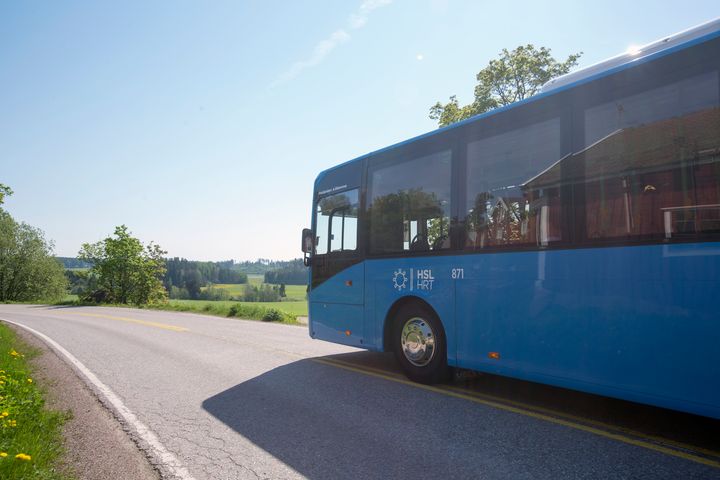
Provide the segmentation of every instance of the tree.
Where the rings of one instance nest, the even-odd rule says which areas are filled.
[[[524,46],[520,46],[511,51],[503,49],[498,58],[490,61],[476,76],[478,83],[475,88],[473,103],[464,106],[460,105],[455,95],[451,96],[448,103],[444,105],[438,102],[430,108],[430,119],[437,120],[440,128],[485,112],[529,97],[538,93],[542,85],[554,78],[568,72],[575,66],[582,53],[571,54],[564,62],[558,62],[551,54],[550,49],[544,47],[536,48],[532,43]]]
[[[45,239],[42,231],[24,223],[17,223],[10,214],[0,208],[0,301],[54,301],[59,300],[66,294],[67,284],[62,265],[52,255],[53,244]],[[10,193],[9,188],[2,186],[5,195]]]
[[[190,299],[198,299],[201,289],[204,285],[200,271],[196,269],[185,270],[183,277],[183,283],[184,287],[188,292]]]
[[[97,286],[95,290],[86,292],[84,298],[96,301],[125,304],[130,303],[140,305],[165,300],[167,295],[162,283],[162,279],[165,272],[165,261],[163,256],[167,253],[154,243],[144,246],[139,239],[132,237],[126,226],[122,225],[115,229],[114,236],[93,244],[83,244],[78,256],[82,260],[92,264],[91,273],[97,277]]]
[[[9,196],[13,194],[13,192],[11,188],[1,183],[0,184],[0,204],[1,206],[4,202],[4,198],[5,196]]]

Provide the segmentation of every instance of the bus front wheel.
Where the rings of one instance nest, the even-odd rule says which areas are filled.
[[[419,383],[428,384],[443,382],[449,378],[449,369],[447,363],[447,352],[445,335],[441,323],[435,314],[428,308],[420,305],[408,304],[400,309],[395,318],[393,339],[395,356],[403,371],[410,379]]]

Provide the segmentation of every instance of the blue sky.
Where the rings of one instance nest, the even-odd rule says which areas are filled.
[[[252,1],[3,2],[0,6],[0,181],[16,190],[3,206],[18,219],[43,229],[55,243],[57,255],[74,256],[83,242],[99,241],[124,222],[142,241],[156,241],[172,255],[205,260],[271,258],[281,259],[299,257],[300,230],[309,224],[312,181],[322,169],[436,128],[427,115],[430,105],[455,93],[463,103],[470,102],[477,72],[502,49],[530,43],[551,48],[557,59],[582,50],[581,67],[719,16],[717,1],[517,2],[513,3],[449,0],[338,0],[309,2]]]

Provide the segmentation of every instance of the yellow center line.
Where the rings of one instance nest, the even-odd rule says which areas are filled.
[[[319,358],[311,359],[318,363],[343,369],[429,391],[514,413],[560,425],[618,441],[624,443],[640,447],[716,468],[720,468],[720,462],[715,461],[645,441],[610,432],[597,428],[558,418],[545,414],[531,411],[521,408],[467,394],[430,385],[419,384],[406,379],[399,378],[390,375],[352,366],[332,360]]]
[[[57,312],[59,313],[69,315],[75,315],[79,316],[100,318],[131,323],[152,327],[173,331],[180,332],[190,331],[188,328],[167,324],[142,320],[133,318],[92,313],[76,312]]]
[[[525,409],[543,413],[582,423],[593,425],[609,430],[668,445],[673,447],[691,451],[705,455],[720,458],[720,452],[668,439],[620,426],[609,424],[603,422],[549,409],[544,407],[527,404],[513,400],[484,393],[476,392],[465,388],[447,385],[437,387],[439,388],[473,396],[516,406]],[[328,359],[328,360],[353,367],[362,368],[395,377],[405,379],[406,377],[401,374],[382,369],[362,365],[337,359]]]

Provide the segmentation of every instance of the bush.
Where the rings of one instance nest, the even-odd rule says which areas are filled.
[[[189,291],[183,287],[179,287],[172,285],[169,291],[169,299],[189,299],[190,297]]]
[[[261,320],[267,322],[276,322],[283,321],[284,316],[283,313],[276,309],[273,308],[266,310],[266,311]]]
[[[199,299],[203,300],[218,301],[225,301],[230,299],[230,295],[226,290],[222,288],[218,288],[211,285],[201,291],[199,295]]]

